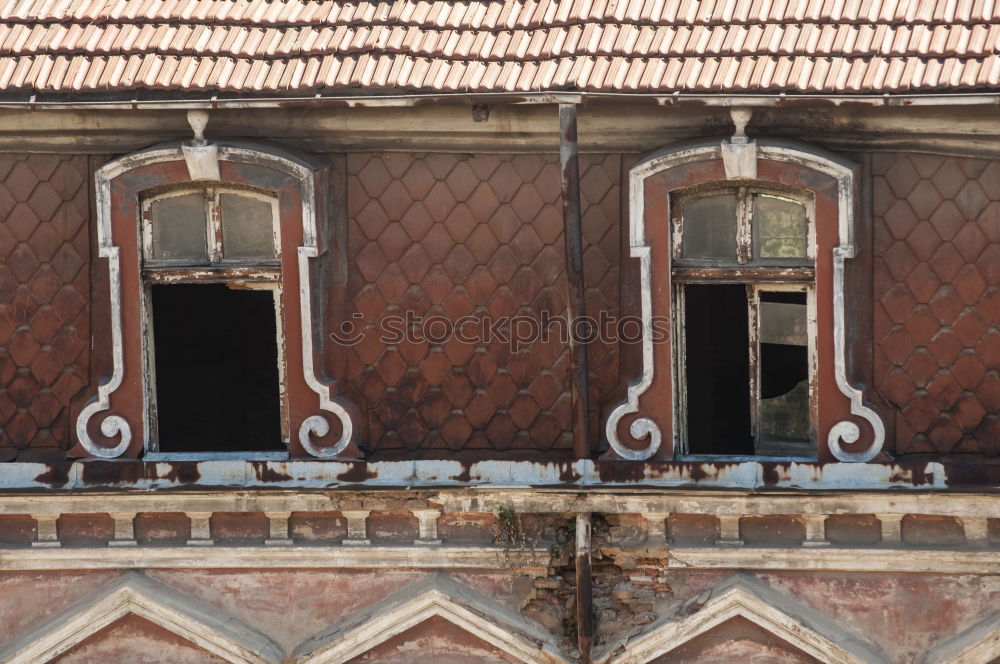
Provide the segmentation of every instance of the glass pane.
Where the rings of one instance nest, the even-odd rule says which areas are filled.
[[[220,209],[223,237],[223,254],[226,259],[271,258],[276,257],[273,226],[272,207],[271,202],[257,198],[233,194],[220,194]]]
[[[809,434],[809,406],[806,293],[762,293],[759,309],[760,361],[760,395],[758,418],[757,454],[783,456],[807,456],[813,454]]]
[[[765,343],[801,346],[807,346],[807,341],[805,303],[800,304],[794,303],[761,301],[760,306],[760,342]]]
[[[160,198],[151,203],[150,210],[152,237],[152,258],[160,260],[184,260],[201,263],[208,262],[206,231],[205,200],[202,192]]]
[[[800,203],[787,199],[764,195],[759,195],[754,197],[752,222],[757,232],[756,250],[757,258],[806,258],[807,224],[805,207]]]
[[[684,203],[683,216],[683,258],[736,260],[737,208],[737,199],[735,193],[725,193],[691,199]]]

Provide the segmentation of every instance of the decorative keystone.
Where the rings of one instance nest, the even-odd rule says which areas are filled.
[[[757,147],[755,142],[749,140],[744,130],[752,117],[752,110],[745,108],[731,108],[730,113],[736,130],[729,141],[723,141],[721,147],[723,160],[727,179],[757,179]]]

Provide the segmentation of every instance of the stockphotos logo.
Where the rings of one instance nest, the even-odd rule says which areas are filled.
[[[455,319],[440,315],[421,316],[411,311],[386,315],[375,321],[366,320],[362,314],[355,313],[350,320],[345,320],[328,336],[337,343],[346,346],[354,346],[374,334],[381,344],[396,345],[408,342],[417,343],[443,344],[452,340],[472,345],[506,344],[512,352],[517,352],[537,342],[546,343],[553,341],[566,345],[572,341],[576,343],[628,344],[642,342],[645,333],[655,344],[669,341],[669,319],[655,316],[649,329],[645,330],[639,318],[628,316],[619,318],[602,311],[597,317],[579,316],[570,321],[564,316],[542,311],[538,315],[492,316],[487,312],[459,317]]]

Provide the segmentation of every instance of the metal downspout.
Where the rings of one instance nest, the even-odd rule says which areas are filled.
[[[577,330],[586,315],[582,241],[579,158],[577,136],[577,105],[573,103],[559,103],[560,127],[560,152],[566,269],[567,273],[567,318],[571,356],[571,374],[573,414],[574,453],[577,459],[590,458],[592,448],[589,427],[588,353],[585,336],[590,333],[586,329]]]

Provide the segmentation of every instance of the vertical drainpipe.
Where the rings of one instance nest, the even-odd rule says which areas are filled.
[[[592,522],[591,513],[577,513],[576,518],[576,558],[575,562],[576,578],[576,617],[578,644],[581,664],[591,664],[594,625],[592,601],[591,538],[591,528]]]
[[[586,315],[581,218],[579,157],[577,138],[577,103],[561,102],[559,106],[560,124],[560,154],[566,267],[568,288],[567,297],[567,317],[570,335],[574,447],[575,456],[580,459],[589,458],[592,450],[589,428],[588,356],[586,343],[579,342],[573,332],[576,320]]]

